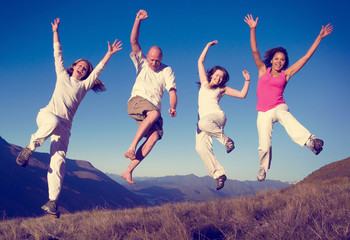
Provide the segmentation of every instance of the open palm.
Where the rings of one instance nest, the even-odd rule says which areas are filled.
[[[245,17],[244,21],[248,24],[250,28],[256,28],[258,22],[258,18],[259,18],[258,16],[254,22],[254,20],[252,15],[250,14],[249,14]]]
[[[332,33],[333,29],[333,27],[330,23],[324,27],[323,25],[322,28],[320,32],[320,36],[323,38],[327,36],[331,33]]]
[[[122,45],[123,45],[121,41],[117,42],[118,40],[117,38],[111,46],[109,42],[108,43],[108,53],[109,51],[112,55],[113,54],[122,49]]]

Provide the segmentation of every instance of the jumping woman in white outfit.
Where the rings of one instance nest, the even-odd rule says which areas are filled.
[[[16,160],[19,165],[23,167],[28,165],[29,159],[35,149],[43,144],[46,139],[51,137],[50,156],[51,154],[50,165],[47,177],[48,181],[49,197],[49,201],[41,208],[46,212],[59,218],[57,201],[60,193],[65,172],[65,160],[73,118],[77,110],[80,103],[83,99],[88,91],[92,89],[96,92],[100,92],[105,90],[103,83],[98,78],[107,63],[112,55],[121,49],[122,43],[116,39],[112,45],[108,42],[108,51],[104,57],[94,70],[90,62],[84,59],[80,59],[74,62],[67,70],[64,66],[62,55],[62,47],[59,40],[58,31],[60,20],[58,17],[52,24],[54,51],[55,66],[57,77],[55,89],[51,99],[49,103],[46,107],[41,109],[37,116],[38,131],[31,136],[30,144],[20,152]]]
[[[212,137],[214,137],[226,147],[227,154],[234,149],[234,142],[224,134],[224,127],[226,123],[226,117],[219,104],[220,99],[226,94],[226,95],[239,98],[245,98],[249,89],[250,77],[249,73],[247,71],[243,71],[243,75],[245,79],[244,85],[241,91],[236,90],[226,86],[225,84],[229,81],[229,74],[225,69],[219,66],[215,66],[206,72],[205,70],[204,63],[209,47],[219,43],[215,40],[207,44],[199,58],[198,63],[198,67],[200,82],[200,87],[198,99],[198,112],[199,120],[197,125],[196,142],[196,150],[204,162],[209,173],[217,182],[216,190],[221,190],[224,186],[224,182],[226,181],[225,170],[214,155],[212,147]]]
[[[295,74],[307,63],[314,53],[319,45],[322,39],[330,34],[333,30],[333,26],[329,24],[322,28],[314,42],[304,56],[291,66],[289,68],[289,61],[286,49],[279,47],[273,48],[265,52],[263,60],[257,48],[256,29],[259,18],[254,19],[252,15],[248,14],[244,20],[250,28],[250,41],[253,58],[259,72],[259,77],[257,87],[257,105],[256,109],[258,112],[257,125],[259,140],[259,149],[260,167],[257,176],[257,181],[264,181],[271,164],[272,152],[272,138],[273,124],[278,121],[286,130],[293,141],[301,146],[306,146],[317,155],[323,150],[324,142],[311,133],[302,125],[298,122],[290,112],[283,96],[284,90],[291,78]]]

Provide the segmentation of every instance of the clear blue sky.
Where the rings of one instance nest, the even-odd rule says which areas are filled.
[[[315,54],[302,70],[291,79],[285,91],[285,99],[293,115],[310,131],[326,141],[324,150],[318,157],[305,147],[301,148],[291,140],[279,123],[274,124],[272,165],[267,178],[289,181],[301,179],[324,165],[350,156],[350,140],[349,111],[350,95],[349,66],[350,48],[347,16],[349,7],[348,0],[322,4],[317,1],[241,1],[160,1],[18,1],[4,0],[0,9],[1,45],[0,72],[1,77],[0,100],[0,135],[10,143],[25,146],[29,143],[30,135],[37,130],[35,119],[39,109],[47,105],[53,92],[56,80],[53,59],[51,23],[57,17],[61,18],[60,35],[66,67],[79,58],[87,58],[95,67],[107,51],[107,41],[113,41],[116,37],[124,43],[123,50],[114,55],[100,77],[106,83],[107,91],[98,95],[89,91],[75,115],[67,158],[87,160],[102,171],[121,174],[130,162],[123,156],[133,137],[138,124],[126,114],[126,106],[135,78],[135,69],[129,56],[131,50],[129,39],[135,16],[139,9],[147,10],[149,17],[141,24],[140,45],[145,52],[151,45],[159,45],[164,51],[163,62],[173,68],[176,78],[179,99],[176,118],[170,118],[167,112],[170,97],[165,93],[163,99],[164,137],[135,171],[134,176],[156,176],[194,174],[201,176],[207,175],[204,164],[195,151],[195,130],[197,118],[197,102],[198,88],[197,60],[206,43],[215,39],[220,42],[209,50],[205,68],[220,64],[229,71],[231,79],[228,86],[239,89],[243,86],[242,70],[247,69],[251,74],[251,86],[246,99],[242,100],[225,96],[221,101],[221,105],[227,116],[226,133],[235,141],[236,149],[227,156],[223,146],[214,140],[214,152],[227,171],[229,179],[255,180],[258,167],[258,139],[256,127],[256,87],[258,72],[252,58],[249,41],[249,27],[243,20],[245,15],[250,13],[259,18],[257,33],[258,47],[261,53],[273,47],[282,46],[287,49],[292,64],[306,53],[321,29],[321,25],[332,23],[334,27],[333,33],[322,41]],[[49,140],[38,151],[49,152]]]

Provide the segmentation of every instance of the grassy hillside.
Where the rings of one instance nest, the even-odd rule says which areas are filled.
[[[349,172],[341,170],[348,168],[350,163],[349,158],[329,165],[313,173],[300,183],[287,189],[276,191],[265,191],[253,196],[219,200],[202,203],[187,203],[169,204],[159,207],[118,210],[101,210],[87,211],[74,214],[63,214],[60,219],[54,219],[48,216],[37,218],[2,220],[0,224],[0,239],[153,239],[275,239],[350,239],[350,181]],[[329,172],[326,178],[321,176]],[[340,169],[337,173],[333,173],[336,169]]]

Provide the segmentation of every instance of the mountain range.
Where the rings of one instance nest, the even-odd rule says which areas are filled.
[[[219,198],[238,197],[245,195],[251,195],[264,190],[270,189],[282,189],[291,186],[291,184],[275,180],[265,180],[264,182],[252,181],[241,181],[228,179],[225,183],[225,187],[219,191],[216,190],[216,181],[209,176],[199,177],[193,174],[180,176],[181,175],[172,176],[145,178],[134,178],[137,184],[131,185],[124,180],[121,176],[109,173],[105,173],[110,177],[121,184],[134,193],[139,195],[148,200],[149,203],[153,205],[158,205],[169,202],[196,201],[207,201]]]
[[[213,200],[218,198],[237,197],[244,195],[250,195],[266,189],[278,189],[286,188],[291,185],[284,182],[269,180],[263,182],[227,180],[223,189],[219,191],[215,191],[215,181],[208,176],[200,177],[194,175],[155,177],[134,178],[138,183],[134,185],[128,184],[121,176],[102,172],[94,167],[91,163],[81,160],[74,160],[66,158],[66,172],[59,203],[61,213],[95,209],[107,209],[128,208],[140,206],[153,206],[171,202],[194,201],[204,201]],[[47,171],[50,159],[50,155],[46,153],[34,152],[27,167],[23,168],[17,165],[15,160],[22,147],[11,144],[0,137],[0,216],[7,217],[18,217],[39,216],[43,214],[40,207],[48,200],[47,185]]]
[[[43,215],[41,206],[48,201],[47,170],[49,165],[50,155],[47,153],[34,152],[26,168],[20,167],[15,160],[22,148],[12,144],[7,143],[4,139],[0,137],[0,213],[5,217],[22,217]],[[59,201],[60,209],[61,213],[100,208],[114,209],[148,205],[148,203],[141,197],[131,192],[119,184],[108,177],[103,172],[93,167],[88,161],[74,160],[66,158],[66,173]]]

